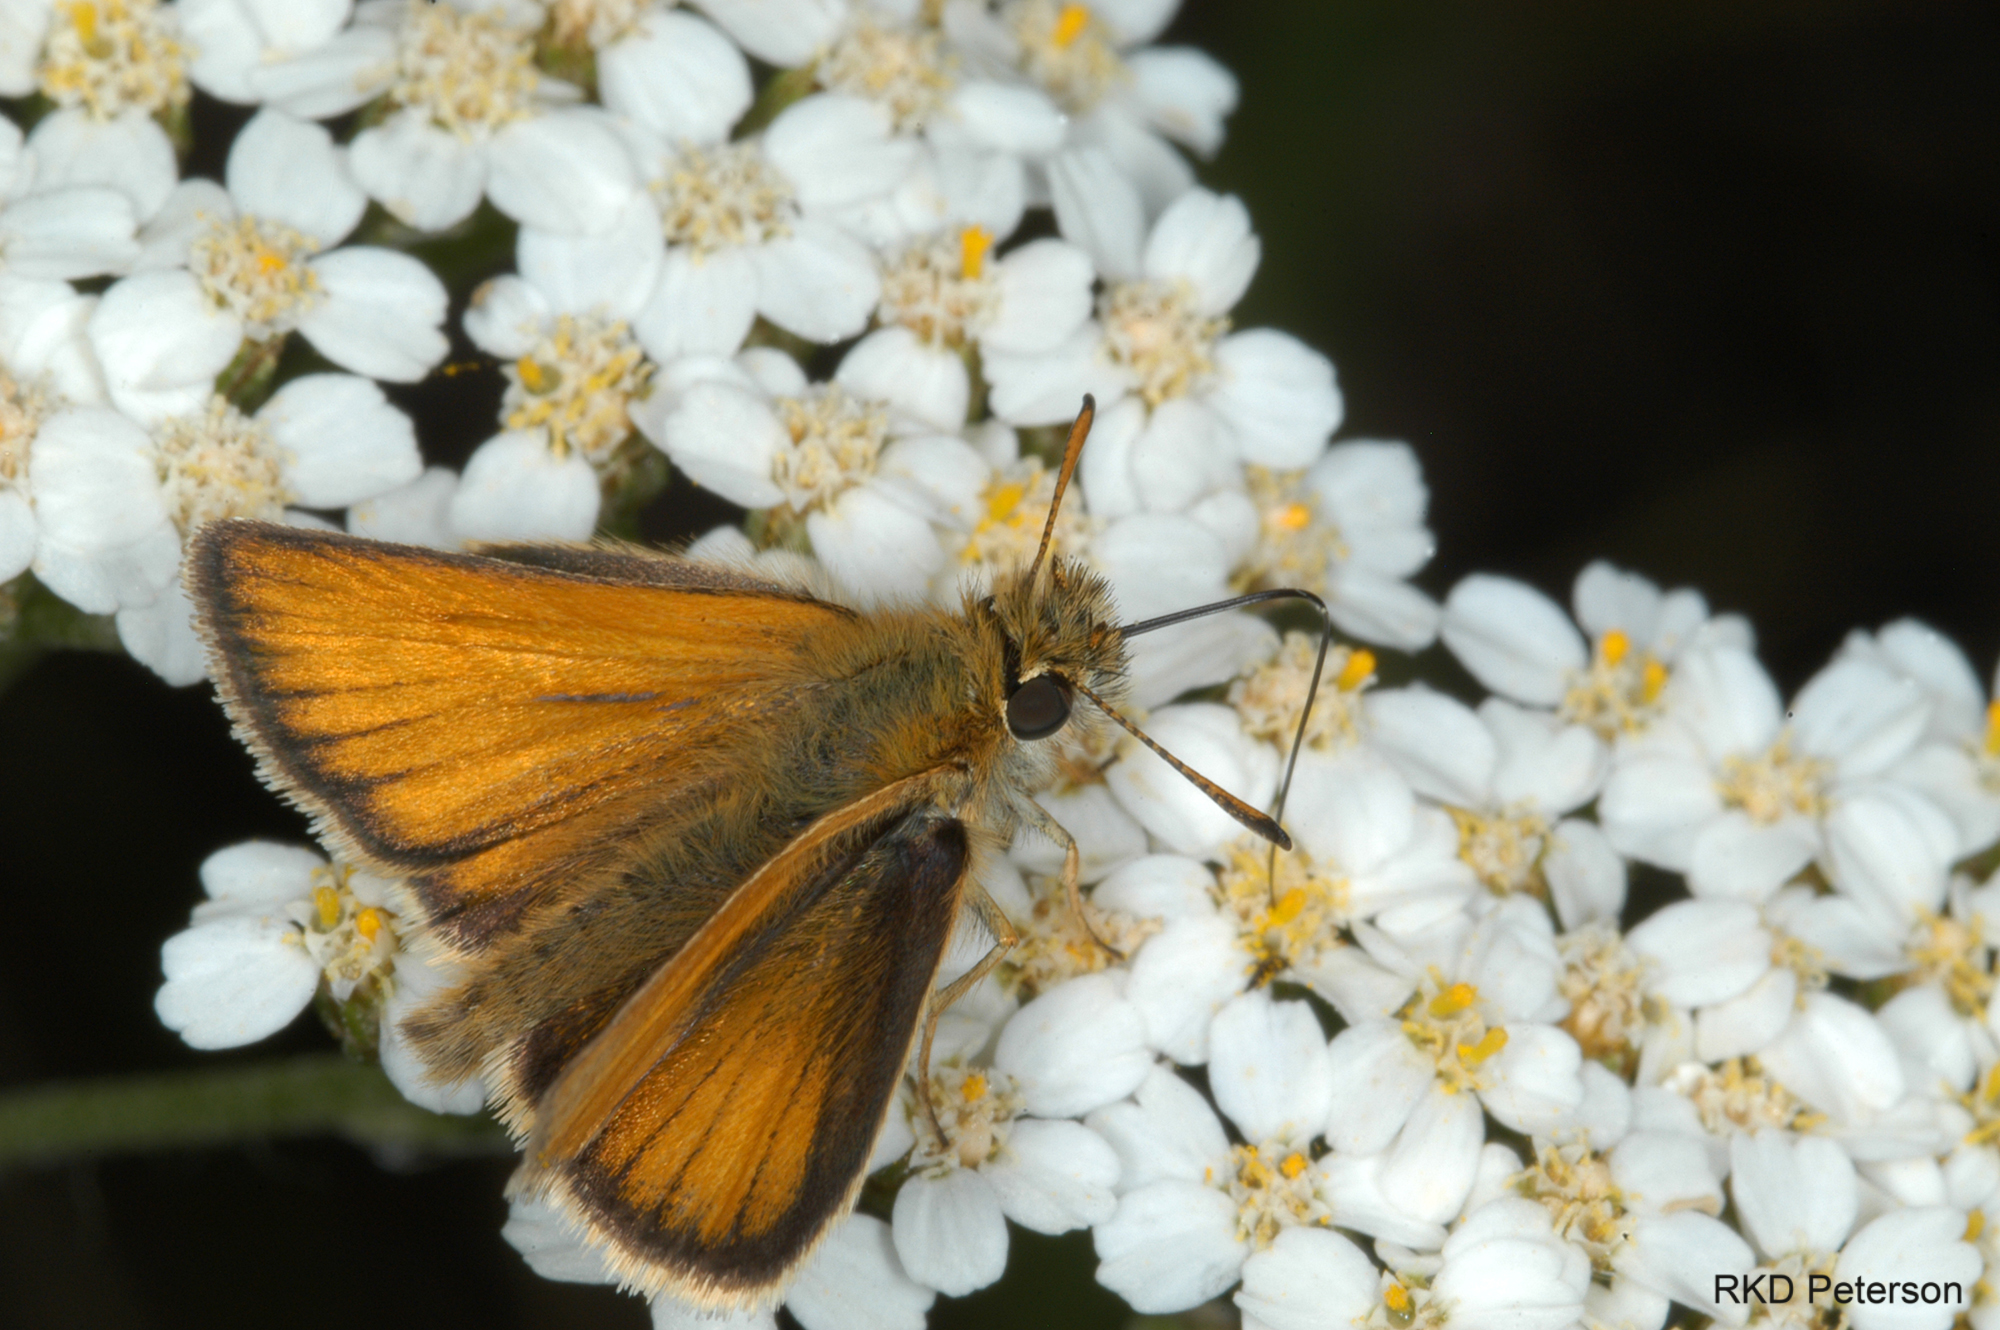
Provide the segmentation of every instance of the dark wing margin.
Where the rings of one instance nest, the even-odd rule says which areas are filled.
[[[893,809],[830,841],[801,879],[772,893],[774,906],[738,935],[698,984],[682,984],[677,1035],[582,1147],[558,1159],[539,1158],[532,1138],[514,1193],[546,1196],[583,1222],[626,1284],[715,1307],[768,1305],[833,1224],[849,1211],[911,1051],[962,899],[971,853],[966,825],[930,803]]]

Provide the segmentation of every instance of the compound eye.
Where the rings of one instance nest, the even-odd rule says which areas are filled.
[[[1051,736],[1063,727],[1070,715],[1069,689],[1059,677],[1051,674],[1042,674],[1023,682],[1008,699],[1006,707],[1007,724],[1018,740],[1038,740]]]

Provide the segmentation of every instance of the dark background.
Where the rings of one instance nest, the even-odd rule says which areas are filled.
[[[1419,581],[1438,595],[1474,568],[1518,574],[1563,599],[1580,565],[1600,555],[1749,614],[1780,683],[1796,688],[1850,630],[1913,612],[1957,637],[1984,675],[2000,650],[2000,463],[2000,26],[1991,7],[1935,3],[1540,4],[1194,0],[1169,37],[1206,47],[1240,76],[1244,100],[1207,182],[1247,199],[1266,259],[1237,322],[1285,327],[1334,357],[1349,406],[1344,434],[1409,438],[1424,464],[1441,555]],[[476,1159],[386,1169],[339,1141],[293,1141],[23,1170],[0,1177],[0,1322],[10,1326],[339,1326],[389,1320],[443,1327],[643,1326],[636,1301],[534,1279],[498,1238],[506,1160]],[[204,689],[173,691],[122,658],[48,656],[0,700],[0,860],[6,912],[0,963],[0,1086],[220,1064],[329,1047],[310,1020],[252,1051],[197,1056],[152,1017],[160,941],[185,923],[203,856],[246,835],[299,836],[300,825],[257,785]],[[933,1325],[1118,1325],[1118,1303],[1089,1283],[1089,1242],[1015,1236],[1016,1269],[1001,1286],[934,1313]],[[427,445],[457,456],[491,428],[498,378],[474,373],[406,394]],[[200,104],[201,142],[226,142],[228,113]]]

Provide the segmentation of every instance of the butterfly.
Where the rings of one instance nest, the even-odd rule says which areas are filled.
[[[478,1079],[524,1152],[509,1195],[549,1202],[581,1229],[625,1286],[715,1308],[767,1306],[853,1202],[913,1050],[925,1067],[937,1015],[999,962],[1017,934],[977,880],[977,864],[1026,825],[1064,849],[1063,890],[1080,914],[1078,846],[1031,796],[1052,775],[1056,735],[1117,724],[1139,738],[1274,847],[1291,846],[1278,821],[1184,767],[1118,713],[1130,637],[1217,607],[1119,626],[1106,580],[1051,549],[1055,520],[1094,414],[1088,398],[1070,434],[1035,559],[951,606],[856,608],[750,571],[627,547],[516,545],[463,555],[245,520],[210,523],[192,538],[185,573],[222,701],[266,781],[311,815],[318,834],[344,856],[409,884],[424,936],[456,962],[462,979],[407,1017],[402,1031],[439,1084]],[[995,939],[979,963],[940,990],[936,982],[956,921],[970,910]]]

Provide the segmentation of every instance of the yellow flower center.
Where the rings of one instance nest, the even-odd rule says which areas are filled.
[[[317,240],[287,225],[247,214],[228,221],[212,220],[191,245],[189,267],[216,306],[232,310],[245,325],[246,338],[261,342],[295,329],[301,317],[324,297],[318,275],[306,262],[321,249]]]
[[[1087,112],[1131,77],[1108,32],[1083,3],[1058,3],[1054,0],[1016,0],[1002,7],[1001,16],[1020,44],[1022,69],[1073,115]]]
[[[1302,1151],[1283,1142],[1266,1142],[1259,1145],[1232,1146],[1230,1174],[1223,1187],[1238,1206],[1238,1238],[1261,1250],[1269,1245],[1284,1228],[1302,1224],[1327,1225],[1333,1221],[1330,1209],[1317,1193],[1310,1160]]]
[[[1589,666],[1571,676],[1559,713],[1567,720],[1588,726],[1606,739],[1645,728],[1660,712],[1659,699],[1670,675],[1666,665],[1649,652],[1634,652],[1628,633],[1612,628],[1598,640]]]
[[[83,106],[95,119],[108,120],[133,107],[155,116],[187,105],[191,94],[186,75],[188,52],[179,40],[178,12],[153,0],[60,0],[54,6],[37,73],[40,89],[50,100],[65,108]]]
[[[702,149],[685,145],[664,177],[652,185],[668,244],[688,246],[699,255],[725,248],[756,245],[789,235],[796,211],[791,190],[765,160],[758,142],[748,141]]]
[[[881,319],[911,328],[925,343],[956,348],[965,345],[974,329],[992,316],[998,297],[998,286],[986,271],[986,257],[994,240],[990,231],[978,226],[967,226],[956,236],[916,241],[888,262],[882,280]]]
[[[1054,493],[1055,474],[1034,457],[1025,457],[987,481],[981,513],[958,553],[959,564],[972,571],[976,582],[989,582],[994,575],[1026,563],[1035,553]],[[1084,558],[1099,524],[1090,518],[1073,496],[1058,514],[1053,541],[1054,552],[1070,558]]]
[[[531,349],[502,370],[510,382],[502,401],[502,418],[509,429],[546,429],[551,449],[560,457],[574,449],[594,463],[604,463],[631,432],[628,404],[646,389],[654,368],[624,322],[593,315],[562,314],[544,323]]]
[[[1139,280],[1113,284],[1098,302],[1106,349],[1112,361],[1129,369],[1136,376],[1138,393],[1151,407],[1199,391],[1214,371],[1214,344],[1229,328],[1228,318],[1200,313],[1192,286],[1183,279],[1167,280]]]
[[[910,1171],[936,1178],[960,1168],[978,1168],[1003,1151],[1012,1120],[1020,1114],[1023,1100],[1011,1077],[950,1065],[933,1067],[928,1088],[945,1139],[939,1142],[928,1129],[928,1119],[920,1107],[911,1116],[919,1137],[910,1159]]]
[[[155,428],[154,438],[156,470],[169,514],[183,535],[210,521],[239,516],[273,519],[279,517],[292,498],[283,476],[284,455],[262,426],[218,395],[212,397],[207,408],[198,414],[170,418]]]
[[[1547,887],[1541,864],[1551,836],[1546,819],[1535,813],[1485,813],[1449,806],[1460,840],[1459,856],[1491,891],[1499,895],[1529,893],[1546,898]]]
[[[41,423],[54,407],[53,397],[40,382],[22,382],[0,367],[0,492],[26,492],[30,450]]]
[[[552,44],[558,47],[604,47],[633,31],[644,11],[650,6],[651,0],[554,0],[549,6],[549,28]]]
[[[1479,1069],[1506,1046],[1508,1036],[1503,1025],[1489,1024],[1481,1008],[1477,987],[1463,982],[1447,984],[1434,968],[1397,1015],[1404,1033],[1414,1046],[1433,1062],[1442,1088],[1449,1093],[1472,1092],[1484,1087]]]
[[[1068,903],[1058,878],[1033,875],[1027,879],[1032,904],[1025,919],[1012,919],[1021,938],[999,966],[1000,983],[1011,994],[1025,1002],[1079,975],[1097,972],[1110,966],[1117,959],[1105,951]],[[1092,917],[1101,938],[1125,956],[1132,956],[1145,940],[1163,926],[1158,918],[1137,918],[1122,912],[1093,909]]]
[[[773,480],[785,494],[794,515],[829,505],[837,496],[872,475],[887,437],[886,414],[880,407],[851,398],[836,384],[811,387],[804,396],[778,399],[773,405],[794,446],[780,452],[773,465]]]
[[[1824,760],[1791,753],[1789,735],[1785,733],[1764,754],[1747,758],[1733,755],[1724,757],[1716,787],[1726,805],[1742,808],[1754,822],[1768,826],[1791,814],[1817,818],[1825,812],[1825,790],[1832,773],[1832,765]]]
[[[1913,939],[1907,950],[1917,972],[1910,978],[1916,983],[1937,982],[1961,1017],[1983,1020],[1996,983],[1990,967],[1990,945],[1984,941],[1982,921],[1976,914],[1970,922],[1920,909]]]
[[[1295,967],[1309,966],[1327,952],[1346,945],[1339,932],[1349,913],[1349,880],[1321,869],[1302,849],[1276,855],[1274,883],[1268,843],[1245,836],[1230,846],[1227,860],[1218,877],[1215,895],[1219,908],[1236,923],[1240,945],[1250,958],[1247,970],[1254,977],[1268,979]]]
[[[865,18],[853,26],[824,52],[813,69],[821,87],[881,103],[889,110],[900,133],[920,132],[957,86],[958,58],[946,49],[943,34],[935,29],[886,27]]]
[[[1320,642],[1316,635],[1288,631],[1275,656],[1231,684],[1228,699],[1249,734],[1289,750],[1311,687]],[[1361,694],[1374,683],[1376,657],[1367,649],[1333,646],[1328,652],[1324,673],[1307,722],[1306,742],[1322,752],[1349,747],[1360,740]]]
[[[373,981],[387,997],[399,944],[394,912],[364,903],[355,896],[351,886],[356,872],[352,865],[337,861],[332,866],[314,869],[309,900],[294,915],[300,931],[291,939],[304,948],[321,969],[333,996],[344,1003],[360,985]]]
[[[1665,1087],[1692,1101],[1706,1131],[1716,1136],[1774,1128],[1804,1133],[1812,1131],[1825,1122],[1824,1116],[1811,1110],[1775,1080],[1763,1075],[1755,1059],[1729,1059],[1713,1070],[1693,1063],[1683,1065],[1665,1078]]]
[[[434,125],[465,140],[482,139],[505,125],[533,114],[541,78],[534,64],[534,31],[508,23],[500,8],[469,13],[449,5],[413,0],[397,33],[396,72],[387,96],[396,105],[423,111]]]
[[[1634,1223],[1627,1211],[1627,1199],[1614,1181],[1606,1159],[1582,1144],[1539,1144],[1535,1163],[1514,1178],[1514,1186],[1521,1195],[1540,1201],[1549,1212],[1557,1236],[1580,1246],[1590,1257],[1599,1275],[1609,1275],[1615,1255],[1631,1241]]]
[[[1577,1041],[1586,1057],[1614,1063],[1634,1058],[1650,1013],[1642,988],[1648,962],[1625,945],[1618,929],[1609,923],[1595,923],[1573,931],[1557,941],[1566,966],[1558,986],[1572,1008],[1561,1024]]]
[[[1325,592],[1331,572],[1350,555],[1339,529],[1319,514],[1317,497],[1307,485],[1305,471],[1279,472],[1252,464],[1244,466],[1247,493],[1260,517],[1257,545],[1231,578],[1232,587],[1240,591],[1282,586]]]

